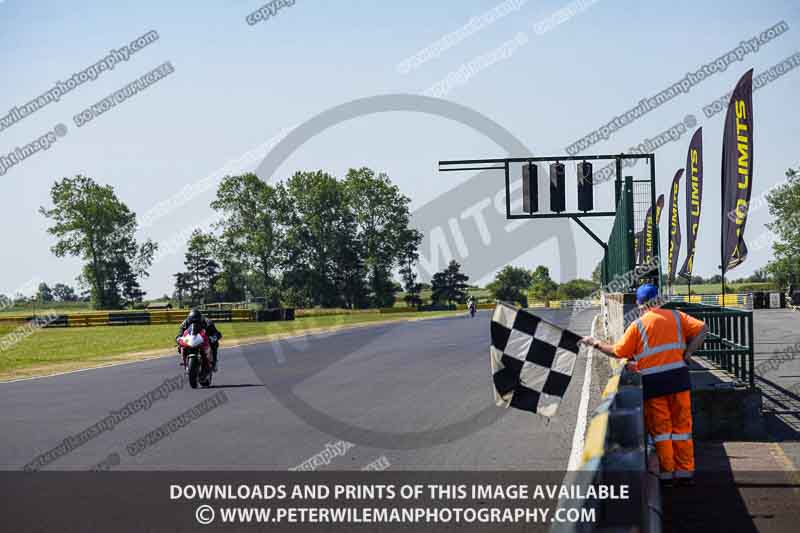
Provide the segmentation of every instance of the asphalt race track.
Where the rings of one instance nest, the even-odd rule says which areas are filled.
[[[283,341],[222,349],[220,370],[211,389],[192,389],[186,384],[43,467],[47,470],[86,470],[116,453],[120,460],[111,469],[160,470],[286,470],[317,456],[316,470],[360,469],[372,462],[394,469],[476,470],[483,469],[565,470],[570,453],[586,360],[579,357],[570,388],[558,414],[551,419],[492,405],[488,364],[489,311],[481,311],[475,319],[464,316],[371,326]],[[79,433],[182,372],[176,356],[51,377],[0,384],[0,425],[3,429],[0,469],[18,470],[38,456],[60,445],[67,437]],[[220,391],[227,401],[131,456],[127,446]],[[543,317],[586,335],[596,311],[536,310]],[[235,325],[222,324],[223,333],[234,332]]]

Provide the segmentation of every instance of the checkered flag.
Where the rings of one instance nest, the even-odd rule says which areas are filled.
[[[496,305],[491,324],[491,345],[490,350],[495,402],[498,406],[513,407],[547,416],[554,415],[570,381],[577,356],[579,335],[546,322],[528,311],[501,302]]]

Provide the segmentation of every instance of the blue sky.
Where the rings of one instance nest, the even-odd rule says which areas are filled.
[[[82,173],[114,186],[118,196],[140,215],[267,140],[329,108],[357,98],[390,93],[420,93],[466,63],[524,32],[527,42],[452,90],[443,98],[473,108],[507,129],[535,154],[561,154],[573,141],[775,23],[785,21],[790,29],[748,56],[592,147],[587,153],[619,153],[693,114],[704,128],[706,185],[695,272],[708,277],[719,263],[719,166],[724,112],[706,119],[702,107],[732,89],[740,75],[753,66],[757,73],[800,51],[800,4],[791,1],[747,2],[649,2],[598,0],[541,36],[533,26],[574,1],[519,0],[520,8],[482,29],[405,75],[397,71],[398,63],[503,2],[470,0],[446,2],[321,1],[299,0],[252,27],[244,18],[265,3],[256,1],[204,2],[71,2],[6,0],[0,3],[0,68],[5,75],[0,97],[0,116],[144,33],[155,29],[160,38],[119,65],[0,133],[0,156],[65,123],[69,131],[48,150],[34,155],[0,175],[4,244],[0,249],[0,293],[11,293],[32,278],[73,284],[80,267],[78,260],[54,258],[39,207],[49,203],[49,188],[56,179]],[[428,115],[394,112],[352,120],[325,131],[298,149],[270,179],[284,179],[296,170],[321,168],[340,176],[350,167],[365,165],[388,173],[412,200],[412,208],[422,206],[471,176],[436,172],[438,159],[506,156],[504,150],[479,133],[457,123]],[[786,168],[798,166],[800,68],[755,92],[754,196],[783,179]],[[204,223],[210,216],[211,191],[198,195],[141,231],[138,236],[163,242],[190,225]],[[71,117],[168,60],[175,72],[79,128]],[[675,170],[683,166],[690,133],[656,151],[658,191],[666,193]],[[161,257],[144,285],[151,297],[172,291],[172,274],[182,268],[182,249]],[[588,278],[602,250],[569,221],[562,221],[576,237],[578,275]],[[514,265],[549,265],[558,279],[562,266],[551,242],[530,251],[522,242]],[[748,275],[771,259],[769,246],[760,248],[730,276]],[[769,218],[766,207],[751,212],[745,239],[759,239]],[[596,204],[607,208],[610,186],[597,192]],[[605,238],[611,222],[593,221],[590,225]],[[473,279],[487,280],[494,272],[473,272]],[[456,258],[468,266],[470,257]]]

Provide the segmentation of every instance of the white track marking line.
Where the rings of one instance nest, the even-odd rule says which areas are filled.
[[[587,413],[590,394],[592,360],[594,349],[587,347],[586,352],[584,379],[581,390],[581,395],[579,404],[575,429],[573,434],[572,447],[567,468],[567,472],[576,470],[581,466],[587,419]],[[595,320],[592,319],[591,336],[595,336]]]

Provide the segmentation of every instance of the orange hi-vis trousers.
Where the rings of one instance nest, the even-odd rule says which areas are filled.
[[[691,392],[689,390],[650,398],[644,401],[645,418],[647,430],[653,439],[659,460],[662,479],[683,478],[692,478],[695,468],[692,435]]]

